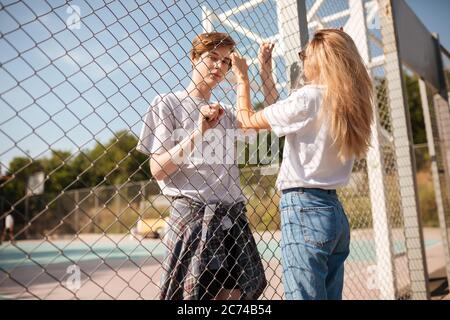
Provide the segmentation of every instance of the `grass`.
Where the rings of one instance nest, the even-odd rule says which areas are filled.
[[[417,173],[417,183],[419,191],[419,204],[423,225],[427,227],[438,227],[439,223],[437,213],[437,209],[434,189],[432,175],[430,170],[423,170]]]

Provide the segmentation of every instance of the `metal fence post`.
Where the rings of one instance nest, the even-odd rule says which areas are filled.
[[[301,74],[302,66],[299,61],[298,53],[308,42],[308,31],[306,7],[305,0],[281,0],[277,2],[277,11],[279,18],[279,30],[282,42],[282,49],[286,63],[288,88],[291,89],[296,85],[298,78]]]
[[[446,241],[444,239],[443,244],[446,245],[445,253],[449,255],[450,233],[450,111],[449,102],[443,99],[441,95],[436,94],[433,99],[434,110],[437,124],[436,125],[439,131],[439,136],[440,140],[439,149],[441,157],[438,167],[439,176],[441,184],[441,189],[444,209],[442,217],[439,218],[443,220],[441,224],[441,231],[443,237],[447,236]],[[450,281],[450,255],[447,260],[447,267],[448,281]]]
[[[443,173],[445,176],[445,161],[443,161],[441,138],[440,132],[436,126],[436,118],[435,113],[431,113],[428,98],[426,85],[423,80],[419,79],[419,86],[425,125],[429,152],[431,162],[431,166],[436,203],[444,250],[447,278],[450,279],[450,255],[448,241],[447,223],[446,214],[450,209],[446,194],[447,187],[445,181],[445,177],[441,177]],[[435,111],[435,106],[431,109]]]
[[[442,164],[442,169],[444,174],[447,187],[447,198],[450,202],[450,111],[449,102],[445,100],[437,93],[433,98],[434,106],[439,133],[440,139],[440,149],[442,156],[443,163]]]
[[[376,101],[374,102],[374,122],[372,126],[372,133],[371,146],[366,157],[369,182],[369,188],[371,203],[371,209],[373,220],[373,228],[377,262],[377,287],[380,291],[380,299],[392,300],[396,298],[396,283],[394,269],[394,258],[388,212],[388,201],[384,171],[385,167],[384,159],[382,153],[380,120]],[[369,50],[369,42],[367,34],[368,33],[363,0],[349,0],[350,17],[345,31],[351,35],[355,42],[362,57],[367,65],[370,65],[371,57]]]
[[[404,221],[407,256],[410,274],[412,299],[429,299],[430,295],[428,279],[428,275],[421,222],[419,214],[415,172],[415,157],[413,148],[411,127],[407,100],[404,88],[402,66],[398,49],[397,37],[394,23],[395,15],[392,10],[391,0],[380,0],[380,11],[382,39],[384,46],[386,78],[388,87],[388,94],[391,108],[392,124],[395,148],[396,161],[399,174],[399,183]]]
[[[443,179],[442,181],[445,185],[442,191],[444,197],[443,199],[447,201],[446,208],[450,211],[450,113],[449,94],[448,90],[450,86],[450,83],[446,80],[444,60],[444,55],[446,60],[450,60],[450,53],[445,48],[441,46],[438,34],[432,34],[434,39],[437,50],[437,64],[439,77],[441,85],[439,93],[434,95],[433,114],[436,117],[431,120],[438,120],[432,124],[435,125],[439,131],[440,152],[442,159],[441,167],[439,167],[440,171],[439,173],[443,173]],[[448,215],[446,218],[447,226],[450,222]]]

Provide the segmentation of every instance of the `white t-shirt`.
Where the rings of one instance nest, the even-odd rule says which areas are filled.
[[[13,218],[10,214],[6,216],[5,221],[5,229],[9,229],[13,228],[14,222]]]
[[[332,146],[332,138],[330,137],[328,121],[318,121],[318,112],[321,108],[325,86],[307,85],[295,91],[286,99],[278,102],[264,109],[264,113],[275,134],[280,137],[285,136],[283,159],[277,180],[277,188],[281,190],[298,187],[312,188],[333,189],[347,184],[351,174],[354,158],[343,163],[339,160],[337,147]]]
[[[234,203],[240,201],[246,201],[241,190],[239,170],[236,161],[235,141],[232,135],[236,126],[235,112],[232,106],[221,104],[225,111],[214,131],[217,136],[220,148],[214,150],[215,160],[212,164],[210,157],[207,162],[204,153],[193,152],[188,163],[184,162],[179,165],[179,169],[162,180],[157,182],[163,194],[169,196],[177,196],[182,195],[206,203],[213,203],[221,201],[225,203]],[[211,102],[187,95],[186,90],[158,96],[153,100],[145,117],[138,144],[136,150],[148,155],[162,153],[169,150],[191,133],[197,125],[200,107]],[[202,144],[203,152],[213,145],[204,138]],[[181,136],[174,131],[183,132],[187,135]],[[213,132],[209,129],[206,134]]]

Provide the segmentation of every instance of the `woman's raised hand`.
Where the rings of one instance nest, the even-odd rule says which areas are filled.
[[[267,71],[271,72],[272,70],[272,55],[273,49],[275,45],[274,43],[267,42],[263,42],[260,47],[259,53],[258,56],[259,64],[260,62],[261,71]]]
[[[244,79],[248,79],[248,66],[247,62],[245,58],[240,56],[238,53],[234,52],[232,53],[231,53],[230,57],[232,61],[232,69],[238,81]]]

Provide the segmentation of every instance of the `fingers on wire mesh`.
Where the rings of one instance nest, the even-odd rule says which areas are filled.
[[[214,121],[219,120],[224,113],[224,111],[222,107],[219,103],[212,103],[201,107],[200,111],[205,120],[206,120],[210,122]]]
[[[272,54],[273,50],[275,46],[275,43],[273,42],[263,42],[260,47],[260,50],[259,54],[263,56],[267,56],[270,58]]]

